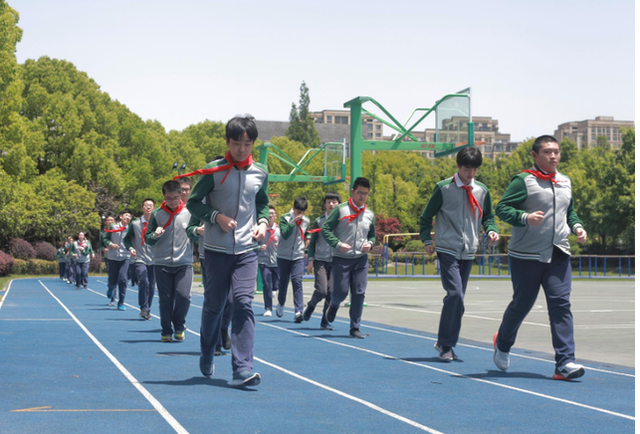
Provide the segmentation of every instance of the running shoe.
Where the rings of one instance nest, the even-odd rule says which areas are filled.
[[[284,312],[284,306],[277,304],[276,309],[276,314],[278,317],[282,317]]]
[[[230,385],[236,387],[255,386],[259,385],[261,381],[261,377],[259,373],[253,373],[250,371],[245,370],[238,373],[234,373],[232,381],[231,380]]]
[[[266,309],[263,315],[265,317],[271,317],[272,315],[272,311],[271,309],[267,309],[267,311]]]
[[[561,367],[556,367],[555,374],[553,375],[553,379],[558,380],[570,380],[581,377],[585,374],[585,368],[581,365],[573,362],[569,362]]]
[[[199,364],[200,370],[204,377],[210,378],[214,373],[215,371],[215,366],[213,361],[213,357],[206,357],[202,355],[200,355]]]
[[[457,360],[458,358],[454,351],[452,347],[443,346],[441,347],[437,341],[434,345],[434,349],[439,353],[439,358],[444,361],[450,361]]]
[[[174,340],[180,342],[185,340],[185,331],[183,330],[184,331],[176,332],[174,335]]]
[[[303,320],[303,314],[300,312],[296,312],[295,315],[294,319],[294,323],[301,323]]]
[[[365,335],[358,329],[355,328],[350,330],[350,336],[357,339],[365,339]]]
[[[170,335],[162,335],[161,338],[161,342],[172,342],[172,335],[168,334]]]
[[[505,371],[509,368],[510,364],[510,357],[508,352],[503,352],[497,348],[497,344],[498,332],[496,332],[493,339],[494,343],[494,354],[493,359],[496,366],[501,370]]]
[[[308,322],[311,317],[313,312],[314,312],[315,306],[310,306],[312,305],[308,304],[305,309],[303,313],[303,319]]]

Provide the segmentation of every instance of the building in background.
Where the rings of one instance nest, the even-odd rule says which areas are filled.
[[[622,144],[622,135],[621,128],[634,127],[634,121],[617,121],[611,116],[599,116],[592,120],[588,120],[567,122],[559,125],[554,134],[557,140],[562,140],[568,138],[575,143],[579,149],[594,147],[597,143],[598,136],[604,136],[613,148],[619,148]]]

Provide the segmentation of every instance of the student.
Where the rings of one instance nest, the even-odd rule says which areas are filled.
[[[196,240],[198,221],[193,219],[181,199],[180,183],[174,180],[163,183],[162,190],[164,200],[160,207],[152,213],[145,235],[145,243],[154,246],[154,271],[158,290],[161,328],[161,342],[183,341],[185,339],[186,317],[190,306],[193,275],[193,253],[191,240]]]
[[[108,215],[105,220],[104,227],[100,234],[100,240],[99,245],[102,250],[102,256],[104,260],[107,274],[109,270],[109,261],[107,257],[108,255],[109,248],[105,247],[105,238],[107,234],[106,230],[113,224],[115,223],[115,219],[112,215]]]
[[[556,170],[561,158],[560,145],[553,136],[543,135],[535,140],[532,147],[533,167],[515,176],[495,209],[499,218],[512,226],[512,237],[509,244],[509,256],[513,289],[513,297],[504,314],[499,330],[494,336],[494,362],[499,369],[506,370],[510,364],[509,352],[514,344],[520,326],[535,303],[541,285],[545,293],[556,364],[553,379],[568,380],[584,376],[585,367],[575,362],[575,349],[573,319],[570,307],[571,279],[570,247],[568,238],[571,233],[575,234],[579,243],[587,242],[587,234],[574,208],[570,178]]]
[[[228,149],[225,159],[212,162],[205,169],[186,175],[203,174],[193,188],[187,204],[189,210],[196,218],[205,221],[204,243],[206,272],[209,277],[205,288],[201,327],[201,345],[200,370],[204,376],[211,377],[214,372],[213,355],[219,336],[223,312],[230,291],[233,299],[232,338],[232,361],[233,375],[232,386],[248,386],[260,384],[261,376],[253,371],[253,351],[255,331],[255,321],[251,304],[253,299],[257,274],[258,243],[264,239],[268,225],[268,196],[266,192],[268,173],[266,167],[253,162],[251,152],[258,133],[253,116],[235,116],[226,124],[226,142]]]
[[[478,247],[478,241],[483,226],[491,243],[498,242],[498,231],[493,214],[491,198],[487,187],[474,179],[482,162],[482,155],[479,149],[474,147],[466,147],[459,151],[456,157],[458,172],[451,177],[437,183],[429,200],[420,218],[420,236],[427,254],[431,255],[436,251],[440,267],[441,281],[446,294],[443,300],[437,342],[433,345],[442,361],[458,360],[453,348],[458,342],[464,310],[464,299],[468,281]],[[434,215],[436,219],[435,233],[436,247],[431,237]]]
[[[335,319],[340,304],[344,301],[350,290],[351,294],[350,319],[350,336],[359,339],[365,339],[364,334],[360,331],[360,327],[368,275],[368,254],[375,241],[375,224],[373,212],[366,208],[366,201],[370,191],[370,184],[367,178],[359,177],[354,181],[349,200],[336,207],[322,225],[321,234],[325,240],[333,249],[332,269],[333,279],[333,290],[330,303],[326,313],[327,322],[332,323]]]
[[[323,310],[320,326],[322,330],[333,330],[333,328],[328,322],[326,318],[326,313],[331,300],[331,294],[333,287],[331,267],[332,265],[332,250],[323,237],[318,235],[322,226],[335,207],[341,202],[341,196],[337,193],[333,192],[329,192],[325,194],[323,206],[326,212],[315,220],[309,233],[311,234],[308,250],[308,272],[314,271],[314,291],[303,313],[303,319],[308,322],[317,304],[324,299],[325,300]]]
[[[66,282],[66,278],[65,255],[65,250],[64,248],[65,244],[64,240],[59,243],[59,247],[56,252],[56,257],[58,261],[59,269],[59,278],[64,282]]]
[[[148,198],[143,201],[142,208],[143,215],[138,219],[133,220],[124,238],[124,243],[131,255],[131,267],[135,275],[138,286],[138,302],[140,309],[139,316],[144,320],[151,320],[150,310],[155,292],[154,253],[154,247],[150,244],[145,242],[145,235],[153,212],[155,207],[155,200]]]
[[[117,309],[122,311],[126,310],[124,303],[127,286],[127,278],[130,258],[130,254],[123,241],[124,235],[132,218],[132,212],[128,209],[124,209],[119,216],[119,223],[113,224],[105,231],[104,246],[108,248],[107,258],[109,259],[108,286],[107,297],[110,298],[109,306],[115,306],[116,290],[119,296],[117,304]]]
[[[276,223],[277,213],[275,207],[269,205],[269,227],[266,235],[260,246],[260,251],[258,257],[258,263],[263,284],[264,312],[263,316],[268,317],[272,317],[273,289],[277,289],[279,284],[279,271],[277,261],[277,249],[280,237],[280,230]]]
[[[300,323],[303,319],[302,311],[304,307],[302,278],[303,278],[305,262],[306,232],[309,227],[310,221],[305,215],[308,205],[307,199],[303,196],[294,200],[293,208],[289,212],[282,215],[280,221],[280,237],[277,249],[277,262],[280,275],[279,283],[278,302],[276,309],[276,313],[279,318],[283,316],[289,282],[290,279],[293,290],[294,308],[295,312],[294,323]]]
[[[181,189],[181,200],[186,204],[188,200],[192,188],[192,184],[190,179],[188,178],[179,178],[178,181],[180,183]]]
[[[90,263],[90,259],[94,258],[95,256],[91,243],[87,240],[84,232],[80,232],[78,235],[78,240],[73,243],[72,252],[76,259],[76,289],[80,291],[80,285],[87,290],[88,280],[88,274]]]
[[[74,285],[76,281],[76,261],[77,255],[73,251],[74,238],[72,236],[68,236],[66,246],[65,245],[66,255],[67,279],[68,283]]]

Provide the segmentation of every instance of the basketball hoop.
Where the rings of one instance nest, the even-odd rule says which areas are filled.
[[[280,196],[280,194],[279,194],[273,193],[275,194],[268,194],[269,200],[269,204],[274,206],[277,205],[278,199]]]

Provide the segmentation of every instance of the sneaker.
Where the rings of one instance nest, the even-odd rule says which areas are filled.
[[[282,317],[284,312],[284,306],[277,304],[276,309],[276,314],[278,317]]]
[[[113,293],[112,289],[108,289],[106,295],[107,298],[111,299],[111,298],[113,294]]]
[[[301,323],[303,320],[303,314],[300,312],[296,312],[294,320],[294,323]]]
[[[126,310],[126,307],[122,304],[120,304],[117,306],[117,310],[124,311]]]
[[[87,287],[87,285],[83,285],[84,290],[85,289],[89,289]]]
[[[439,358],[444,361],[450,361],[457,360],[458,358],[456,354],[454,352],[452,347],[443,346],[439,346],[438,342],[437,341],[434,345],[434,349],[439,353]]]
[[[166,335],[162,335],[161,338],[161,342],[172,342],[172,335],[170,334]]]
[[[111,301],[108,305],[112,307],[116,305],[115,302]]]
[[[139,314],[139,317],[144,318],[145,316],[145,310],[141,310]]]
[[[215,366],[213,361],[213,357],[209,358],[202,355],[200,355],[199,364],[200,370],[204,377],[210,378],[214,373],[215,371]]]
[[[151,315],[149,311],[145,311],[145,315],[143,317],[144,320],[149,320],[151,319]]]
[[[553,379],[558,380],[570,380],[581,377],[585,374],[585,369],[582,365],[572,362],[568,362],[568,363],[555,369],[555,374],[553,375]]]
[[[174,336],[174,340],[180,342],[185,340],[185,330],[179,332],[175,332]]]
[[[303,319],[308,322],[315,308],[315,306],[310,306],[312,305],[308,304],[303,313]]]
[[[321,325],[321,330],[333,331],[335,329],[329,324],[324,324],[326,325]]]
[[[266,309],[263,315],[265,317],[271,317],[272,315],[272,311],[271,309],[267,309],[267,311]]]
[[[330,323],[334,322],[335,319],[337,314],[338,308],[332,304],[330,304],[326,312],[326,320]]]
[[[224,353],[222,353],[222,348],[220,347],[216,347],[216,349],[214,351],[214,356],[220,356]]]
[[[365,339],[365,335],[358,329],[351,329],[349,334],[350,334],[351,337],[359,339]]]
[[[228,332],[228,329],[222,329],[221,331],[221,335],[222,347],[226,350],[227,350],[231,349],[231,337]]]
[[[259,385],[261,381],[261,377],[259,373],[253,373],[249,371],[245,370],[238,373],[234,373],[232,381],[231,380],[230,385],[236,387],[255,386]]]
[[[498,331],[494,335],[494,354],[493,359],[496,366],[501,370],[505,371],[509,368],[510,364],[510,358],[508,352],[503,352],[498,349],[497,345]]]

